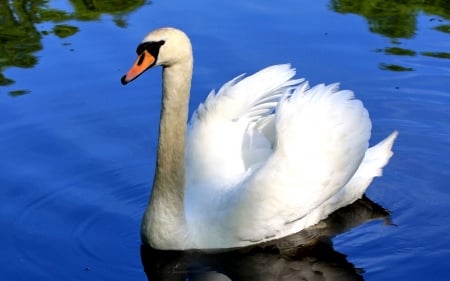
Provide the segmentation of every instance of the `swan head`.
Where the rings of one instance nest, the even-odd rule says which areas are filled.
[[[190,41],[186,34],[182,31],[171,27],[166,27],[152,31],[146,36],[144,38],[138,46],[136,51],[138,56],[135,62],[128,72],[122,77],[121,81],[123,85],[128,83],[135,79],[151,67],[156,66],[170,67],[184,62],[192,63],[192,49]]]

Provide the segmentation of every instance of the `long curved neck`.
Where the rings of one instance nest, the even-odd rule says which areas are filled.
[[[156,172],[155,172],[153,195],[163,192],[163,194],[178,195],[176,199],[182,200],[183,196],[184,178],[186,124],[188,116],[188,106],[192,72],[192,63],[186,63],[163,68],[163,97],[161,109],[161,116],[159,132]],[[176,206],[183,206],[181,204]]]
[[[178,248],[182,245],[176,245],[184,240],[180,238],[185,234],[184,197],[185,169],[185,144],[189,97],[192,75],[192,59],[167,67],[163,67],[163,92],[156,167],[150,203],[145,213],[142,225],[142,239],[155,248]]]

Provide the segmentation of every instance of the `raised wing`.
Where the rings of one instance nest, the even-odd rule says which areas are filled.
[[[243,74],[225,84],[217,93],[211,92],[204,103],[200,105],[192,117],[188,129],[186,149],[186,163],[187,185],[230,186],[243,176],[251,166],[266,159],[272,152],[272,140],[266,136],[262,130],[255,128],[265,127],[273,117],[273,112],[281,97],[288,94],[293,85],[298,84],[301,80],[290,80],[296,73],[289,65],[276,65],[264,69],[253,75],[243,78]]]
[[[318,85],[308,90],[308,83],[302,83],[292,95],[284,98],[278,105],[275,115],[276,143],[274,151],[261,168],[249,177],[227,204],[234,207],[228,210],[227,219],[230,232],[237,233],[240,239],[253,242],[266,240],[292,233],[317,222],[330,214],[315,210],[341,190],[352,177],[360,165],[368,146],[371,124],[368,113],[359,100],[355,100],[351,91],[338,91],[338,85]],[[334,211],[333,206],[327,206],[326,210]]]

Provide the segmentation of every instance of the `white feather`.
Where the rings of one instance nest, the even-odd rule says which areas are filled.
[[[392,153],[391,149],[396,136],[396,132],[372,148],[368,148],[371,124],[367,111],[359,100],[354,99],[353,91],[339,90],[338,84],[310,86],[302,79],[293,79],[296,71],[288,65],[276,65],[268,67],[250,76],[241,75],[222,86],[217,93],[212,91],[194,113],[186,131],[188,100],[191,83],[193,62],[192,49],[189,38],[184,32],[170,27],[157,29],[146,36],[143,42],[160,46],[156,60],[140,60],[149,56],[141,54],[139,60],[121,80],[125,84],[136,78],[144,69],[140,63],[163,65],[163,92],[157,162],[151,197],[143,218],[141,232],[143,241],[158,249],[182,250],[187,249],[225,249],[251,245],[293,234],[320,221],[339,208],[352,202],[361,197],[374,177],[380,176]]]
[[[392,153],[391,148],[395,135],[384,141],[384,149],[379,145],[368,150],[371,124],[367,111],[359,100],[355,100],[352,91],[338,89],[338,84],[320,85],[311,88],[302,80],[291,80],[295,72],[287,65],[276,65],[245,78],[241,76],[225,84],[217,94],[211,93],[192,118],[188,133],[186,151],[186,175],[187,179],[185,205],[186,217],[191,237],[198,248],[216,248],[224,245],[243,246],[288,235],[316,223],[338,208],[348,204],[361,197],[374,176],[378,176]]]

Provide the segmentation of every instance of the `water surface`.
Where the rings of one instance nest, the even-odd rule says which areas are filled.
[[[135,58],[135,47],[145,34],[156,27],[171,25],[181,28],[189,34],[194,45],[195,67],[191,105],[192,110],[203,100],[208,92],[241,73],[251,73],[271,64],[290,62],[297,70],[298,76],[307,78],[311,84],[341,82],[341,87],[352,89],[368,108],[373,122],[372,143],[377,142],[394,130],[401,132],[394,148],[395,154],[382,177],[375,180],[367,192],[370,198],[391,212],[392,226],[379,219],[360,224],[332,238],[332,246],[318,249],[329,257],[344,255],[337,269],[350,268],[355,280],[448,280],[450,273],[447,264],[450,257],[449,219],[450,145],[450,59],[450,7],[447,1],[425,1],[409,4],[398,1],[323,1],[294,2],[246,1],[186,2],[170,1],[108,1],[3,1],[0,5],[0,160],[0,240],[3,244],[0,256],[0,275],[3,280],[146,280],[140,256],[139,224],[148,196],[153,174],[159,114],[161,78],[159,71],[153,70],[126,87],[120,85],[120,78]],[[271,260],[272,256],[259,257],[257,253],[249,257],[232,258],[244,265],[256,259]],[[242,269],[240,277],[231,269],[220,273],[238,281],[251,273]],[[247,265],[257,276],[271,279],[272,270],[262,271]],[[220,258],[212,260],[211,268],[230,265]],[[293,258],[297,267],[309,253]],[[205,275],[181,277],[195,279]],[[324,258],[315,256],[320,263]]]

